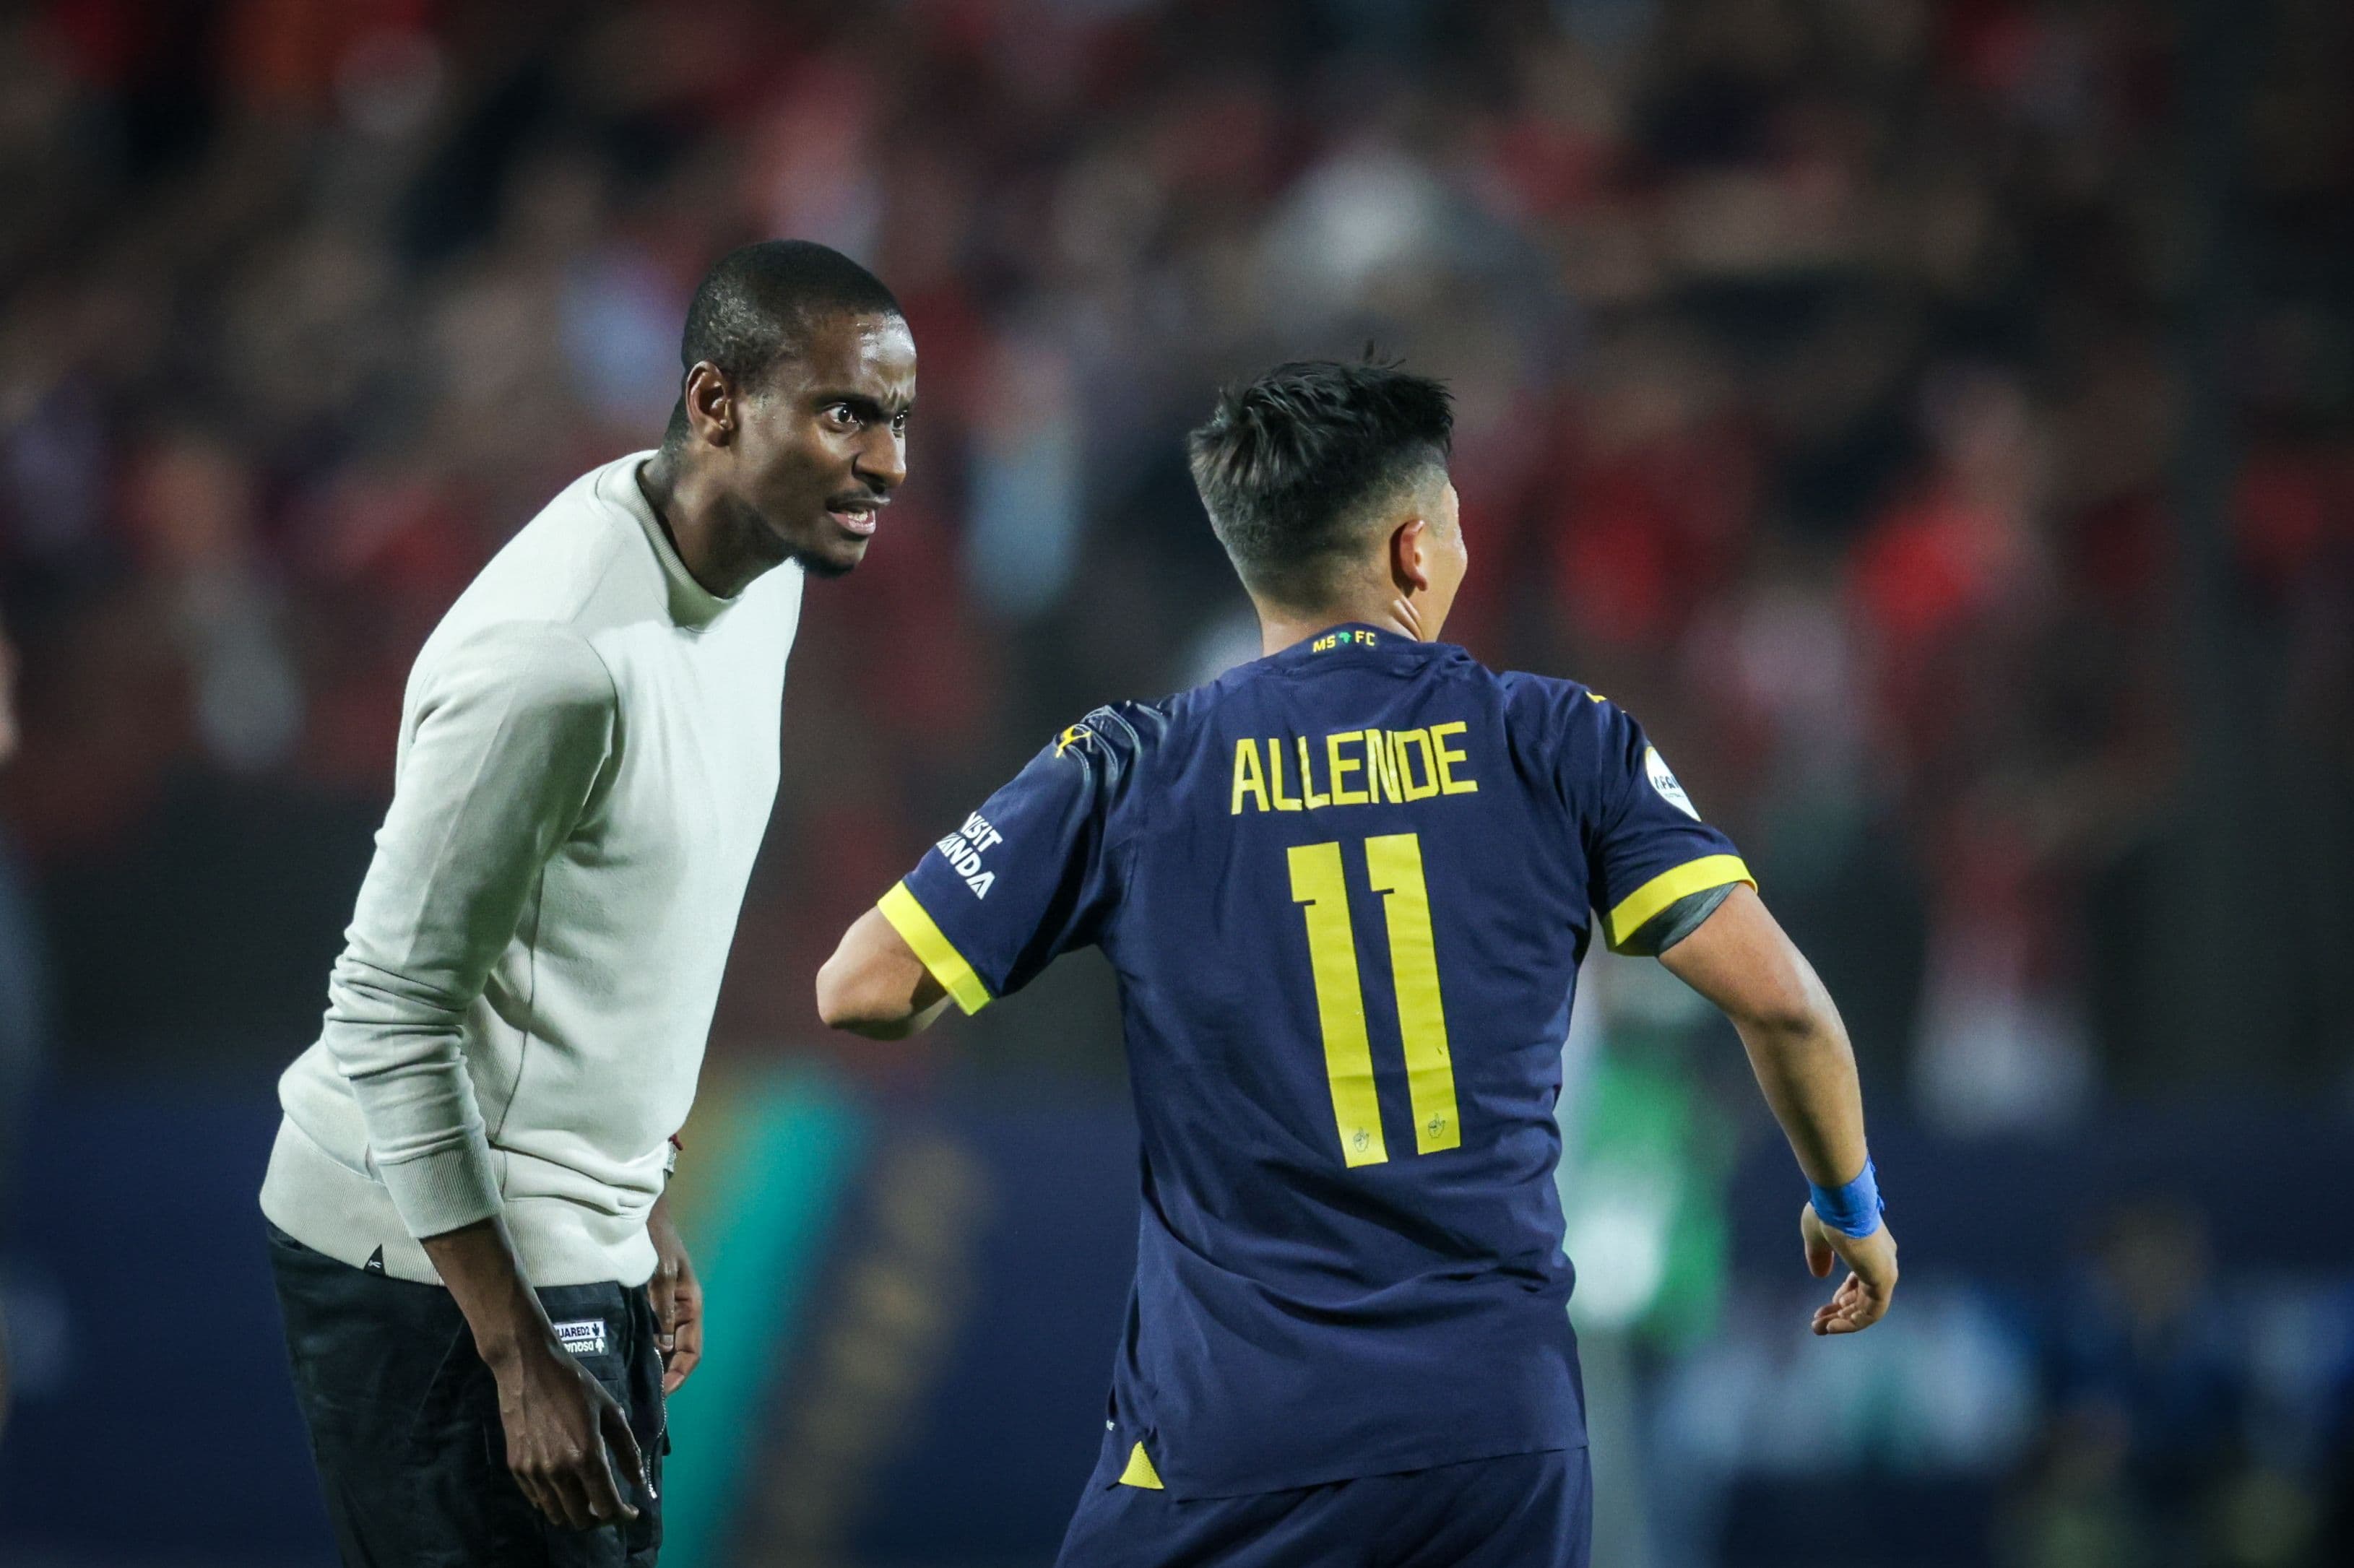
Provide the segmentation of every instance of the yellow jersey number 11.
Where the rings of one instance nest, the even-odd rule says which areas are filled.
[[[1292,896],[1303,908],[1327,1072],[1344,1160],[1351,1168],[1386,1160],[1341,844],[1330,842],[1290,848],[1288,855]],[[1371,837],[1363,842],[1371,889],[1382,895],[1418,1154],[1459,1147],[1462,1139],[1418,834],[1403,833]]]

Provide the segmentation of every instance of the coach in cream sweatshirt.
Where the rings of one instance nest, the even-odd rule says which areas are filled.
[[[788,561],[724,600],[697,585],[671,546],[636,482],[642,452],[590,471],[561,493],[496,556],[446,615],[418,657],[406,694],[394,798],[334,972],[323,1036],[282,1076],[283,1119],[261,1196],[265,1213],[294,1238],[337,1259],[419,1281],[438,1277],[418,1241],[504,1212],[533,1285],[644,1280],[654,1266],[645,1215],[663,1184],[668,1139],[685,1120],[747,880],[771,809],[779,771],[782,678],[798,622],[803,570]]]
[[[658,1545],[667,1398],[699,1361],[704,1302],[684,1243],[661,1204],[670,1138],[687,1116],[738,912],[779,780],[782,686],[805,579],[853,570],[905,473],[916,347],[896,298],[854,260],[809,241],[763,240],[728,252],[697,286],[682,334],[682,392],[661,448],[597,468],[567,488],[488,564],[425,643],[406,692],[393,799],[332,980],[323,1033],[281,1078],[282,1120],[260,1197],[292,1379],[344,1561],[482,1568],[653,1563]]]

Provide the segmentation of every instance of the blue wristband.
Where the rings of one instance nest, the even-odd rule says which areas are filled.
[[[1860,1176],[1838,1189],[1809,1184],[1813,1209],[1825,1225],[1855,1238],[1869,1235],[1879,1227],[1884,1204],[1877,1187],[1875,1167],[1869,1158]]]

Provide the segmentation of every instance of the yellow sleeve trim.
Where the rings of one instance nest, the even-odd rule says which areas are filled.
[[[967,1015],[975,1013],[992,1000],[987,988],[903,882],[895,885],[878,902],[878,910]]]
[[[1610,911],[1607,919],[1608,945],[1618,949],[1656,916],[1686,895],[1734,883],[1745,883],[1755,889],[1757,883],[1740,856],[1718,853],[1694,860],[1659,874],[1636,890]]]
[[[1143,1444],[1140,1440],[1135,1446],[1118,1484],[1150,1489],[1165,1489],[1163,1484],[1145,1450]]]

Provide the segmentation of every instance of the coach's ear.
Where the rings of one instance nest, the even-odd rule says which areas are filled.
[[[929,1026],[949,999],[946,991],[879,909],[870,908],[852,926],[816,977],[816,1003],[821,1019],[827,1026],[877,1039],[903,1039]]]
[[[698,362],[686,372],[682,395],[691,432],[695,440],[716,447],[730,445],[737,427],[736,390],[728,375],[714,363],[706,360]]]

